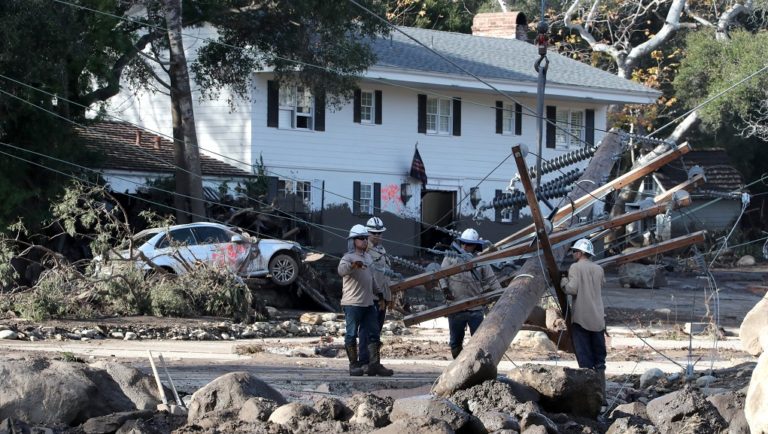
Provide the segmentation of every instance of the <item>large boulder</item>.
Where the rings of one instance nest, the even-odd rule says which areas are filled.
[[[739,331],[739,335],[742,347],[745,351],[754,356],[759,356],[768,344],[768,295],[756,303],[743,319]]]
[[[508,377],[512,380],[532,388],[540,394],[539,404],[547,411],[556,413],[563,412],[586,417],[595,418],[599,413],[602,403],[602,391],[595,371],[587,369],[574,369],[561,366],[555,366],[527,364],[509,372]]]
[[[768,352],[763,352],[759,358],[756,366],[753,371],[746,397],[744,413],[752,434],[768,434]]]
[[[646,265],[635,263],[628,263],[619,266],[619,282],[624,286],[635,288],[660,288],[667,284],[666,278],[662,266],[652,265]]]
[[[422,395],[395,400],[389,417],[392,422],[418,417],[434,418],[444,420],[450,425],[453,430],[460,430],[469,422],[470,417],[465,411],[455,404],[446,399],[437,397],[430,395]]]
[[[91,367],[106,372],[109,376],[126,396],[130,399],[138,410],[155,410],[161,402],[161,398],[155,380],[151,377],[132,367],[113,362],[101,361],[90,364]],[[169,389],[164,388],[167,397],[173,397],[172,393]]]
[[[142,394],[142,388],[130,389],[133,399],[128,396],[121,385],[110,376],[109,372],[83,364],[37,358],[27,360],[23,359],[0,360],[0,419],[11,417],[22,420],[34,425],[53,425],[57,424],[74,425],[82,423],[91,418],[119,412],[131,412],[137,409],[134,402],[153,402],[154,397],[150,393]]]
[[[649,402],[647,406],[647,413],[649,418],[662,434],[676,434],[680,432],[701,433],[717,433],[726,429],[727,423],[712,404],[706,400],[703,394],[694,388],[687,386],[682,389],[659,397]]]
[[[371,394],[366,393],[364,394],[357,394],[351,397],[347,404],[349,408],[354,412],[349,421],[350,423],[377,428],[385,426],[390,423],[389,415],[392,410],[393,401],[392,398],[384,398]]]
[[[539,401],[539,393],[530,387],[510,381],[488,380],[480,384],[466,389],[458,389],[449,399],[453,402],[467,411],[475,415],[485,412],[497,412],[511,413],[520,416],[524,413],[532,410],[539,411],[538,405],[531,403],[533,408],[520,408],[523,402]]]
[[[286,399],[281,394],[266,383],[247,372],[233,372],[219,377],[194,393],[189,406],[188,423],[193,423],[207,413],[225,410],[230,410],[237,413],[251,397],[262,397],[273,401],[279,405],[287,403]]]
[[[732,420],[740,413],[742,413],[745,406],[745,396],[742,392],[736,391],[729,391],[722,393],[714,394],[706,398],[718,411],[725,421],[730,425]]]
[[[292,402],[276,408],[269,417],[268,421],[279,425],[288,426],[293,426],[297,424],[299,420],[317,414],[317,412],[311,407],[305,404],[298,402]]]

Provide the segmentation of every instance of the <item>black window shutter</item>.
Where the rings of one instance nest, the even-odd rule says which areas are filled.
[[[270,80],[267,83],[267,126],[277,128],[279,116],[278,115],[279,111],[278,107],[279,101],[279,88],[276,81]]]
[[[501,212],[502,208],[498,207],[495,207],[495,222],[498,222],[497,223],[501,221]],[[497,189],[495,190],[494,199],[498,200],[502,198],[503,194],[502,190],[501,189]]]
[[[546,148],[556,148],[556,106],[546,106],[546,118],[548,122],[546,124]]]
[[[374,120],[375,124],[380,125],[382,124],[382,91],[376,89],[375,94],[375,115]]]
[[[272,176],[267,176],[267,202],[271,202],[277,197],[278,191],[278,177]]]
[[[418,122],[418,133],[426,134],[426,113],[427,99],[427,95],[423,94],[418,94],[418,114],[417,118]]]
[[[373,183],[374,190],[373,207],[373,211],[374,215],[381,215],[381,183]]]
[[[461,99],[454,97],[453,102],[453,136],[461,136]]]
[[[595,113],[593,109],[587,109],[585,115],[585,141],[588,146],[594,146],[595,118]]]
[[[359,89],[354,90],[353,109],[353,123],[361,123],[361,90]]]
[[[515,103],[515,135],[522,135],[522,107],[519,103]]]
[[[358,181],[353,181],[353,205],[352,209],[353,211],[353,215],[360,215],[360,205],[361,187],[361,183]]]
[[[495,104],[496,109],[495,110],[495,122],[496,134],[503,134],[503,101],[496,101]]]
[[[325,91],[317,91],[315,97],[315,108],[314,131],[325,131],[325,100],[326,98]]]

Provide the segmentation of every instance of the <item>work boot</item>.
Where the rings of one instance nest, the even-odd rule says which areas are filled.
[[[345,348],[348,357],[349,363],[349,376],[363,376],[363,369],[359,365],[358,360],[358,353],[356,345],[346,345]]]
[[[462,350],[464,348],[460,346],[459,347],[453,348],[451,348],[451,354],[454,360],[455,359],[456,359]]]
[[[598,381],[600,385],[601,389],[602,403],[603,407],[608,405],[607,401],[606,388],[605,370],[603,369],[599,369],[595,371],[597,375]]]
[[[367,367],[366,372],[368,376],[384,376],[388,377],[393,375],[393,370],[385,368],[380,362],[380,343],[370,343],[368,346],[370,361]]]

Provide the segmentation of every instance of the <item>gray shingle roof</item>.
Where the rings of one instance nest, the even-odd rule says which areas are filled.
[[[533,67],[534,63],[539,57],[537,47],[530,43],[514,39],[488,37],[407,27],[399,27],[399,29],[481,78],[508,80],[512,82],[537,84],[537,74]],[[620,92],[641,93],[654,97],[660,95],[657,91],[637,83],[550,51],[547,56],[550,62],[547,77],[548,84],[586,87]],[[377,57],[376,66],[469,77],[466,74],[428,50],[394,29],[390,38],[379,38],[372,44]]]

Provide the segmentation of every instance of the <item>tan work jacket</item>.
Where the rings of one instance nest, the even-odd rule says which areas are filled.
[[[486,291],[498,290],[502,288],[490,266],[485,265],[474,269],[475,270],[455,274],[440,280],[440,289],[448,288],[457,301],[477,296]],[[470,260],[472,255],[467,255],[463,257],[452,257],[446,256],[440,266],[444,269],[459,264],[467,263]],[[466,310],[482,310],[484,306],[477,306]]]
[[[372,265],[373,261],[371,257],[368,253],[360,254],[353,252],[344,255],[340,261],[338,268],[338,273],[342,278],[342,293],[341,306],[358,306],[365,307],[374,305],[374,294],[379,292],[373,277]],[[364,268],[353,268],[352,264],[357,261],[361,261],[365,265]]]
[[[373,274],[376,285],[380,290],[384,298],[389,303],[392,299],[389,277],[386,277],[385,270],[391,270],[391,265],[386,253],[386,249],[381,245],[375,246],[369,245],[368,254],[372,257],[373,263]]]
[[[568,271],[568,276],[562,278],[561,285],[565,293],[573,295],[572,312],[572,322],[578,324],[587,330],[597,332],[605,330],[604,307],[601,294],[604,281],[604,269],[590,260],[581,260],[572,264]]]

